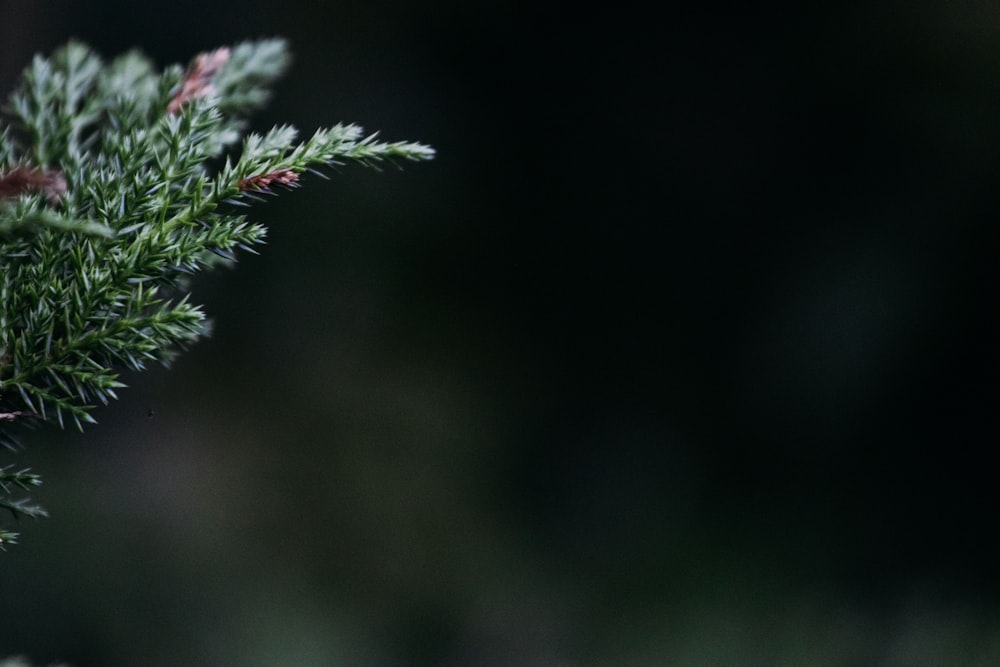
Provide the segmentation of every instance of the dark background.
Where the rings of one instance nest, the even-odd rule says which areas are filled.
[[[991,3],[911,1],[795,6],[664,5],[656,18],[619,3],[583,7],[514,2],[37,2],[0,2],[0,80],[8,91],[31,56],[79,37],[108,58],[136,46],[164,65],[249,37],[288,37],[296,63],[254,128],[290,121],[306,131],[343,120],[438,148],[436,161],[378,173],[351,167],[255,209],[271,230],[262,254],[197,282],[195,296],[216,322],[214,334],[166,370],[125,377],[130,386],[86,433],[40,432],[15,460],[45,476],[38,497],[53,517],[20,525],[23,543],[0,555],[0,652],[85,667],[216,665],[991,665],[1000,662],[996,465],[1000,361],[997,320],[1000,156],[1000,9]]]

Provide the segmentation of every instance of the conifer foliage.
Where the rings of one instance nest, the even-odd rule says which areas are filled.
[[[79,427],[93,422],[92,409],[116,397],[121,369],[140,370],[152,362],[168,364],[175,355],[207,332],[204,312],[189,300],[188,281],[198,271],[234,262],[237,254],[262,242],[266,229],[246,218],[246,207],[264,195],[300,185],[303,173],[353,161],[367,166],[432,159],[432,148],[411,142],[384,143],[354,125],[339,124],[300,141],[296,129],[284,124],[262,134],[246,133],[248,116],[267,102],[272,85],[290,62],[283,39],[245,42],[199,55],[186,68],[177,64],[159,72],[147,57],[135,51],[106,62],[83,43],[72,42],[48,57],[36,56],[0,115],[0,445],[16,449],[15,430],[48,422]],[[44,510],[20,495],[41,482],[31,471],[0,466],[0,509],[9,517],[45,515]],[[0,548],[15,541],[17,534],[0,524]]]

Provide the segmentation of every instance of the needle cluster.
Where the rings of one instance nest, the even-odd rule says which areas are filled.
[[[13,429],[46,422],[79,427],[93,422],[92,409],[117,397],[121,369],[140,370],[153,361],[164,364],[208,331],[204,312],[189,300],[188,280],[199,271],[235,261],[237,253],[262,243],[266,230],[245,215],[246,206],[278,188],[298,187],[301,174],[348,161],[366,165],[431,159],[433,149],[413,142],[383,143],[353,124],[320,129],[301,142],[295,128],[284,124],[261,134],[245,134],[248,116],[267,102],[272,85],[290,62],[285,42],[279,39],[248,42],[198,55],[187,68],[176,64],[159,72],[148,58],[135,51],[106,62],[84,44],[72,42],[48,57],[36,56],[0,115],[0,444],[14,448]],[[37,476],[0,467],[0,508],[17,515],[40,515],[44,511],[10,493],[39,484]],[[0,548],[16,536],[0,529]]]

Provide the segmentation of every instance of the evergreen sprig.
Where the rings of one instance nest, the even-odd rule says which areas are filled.
[[[287,125],[243,136],[249,115],[268,101],[272,84],[285,72],[290,59],[283,39],[251,41],[198,55],[186,68],[176,64],[159,72],[143,54],[131,51],[107,63],[83,43],[72,42],[48,57],[36,56],[0,115],[0,444],[13,447],[13,427],[53,421],[59,425],[93,423],[92,409],[115,398],[121,369],[141,370],[150,362],[166,363],[208,331],[204,311],[188,300],[187,283],[196,272],[235,261],[238,250],[250,250],[264,240],[266,230],[241,212],[262,194],[299,185],[301,174],[352,161],[366,166],[432,159],[434,150],[414,142],[383,142],[354,125],[335,125],[299,142],[296,129]],[[45,510],[8,495],[13,487],[37,486],[38,477],[0,468],[0,506],[17,515],[41,516]],[[0,530],[0,540],[10,544],[17,535]]]
[[[0,467],[0,509],[9,511],[16,518],[22,516],[38,517],[47,515],[46,511],[26,498],[15,499],[10,497],[11,491],[16,488],[28,490],[41,484],[40,476],[31,473],[26,469],[13,471],[11,466]],[[0,526],[0,551],[7,545],[17,543],[18,534]]]

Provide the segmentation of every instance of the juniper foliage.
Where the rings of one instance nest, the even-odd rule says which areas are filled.
[[[289,64],[287,45],[280,38],[247,42],[198,55],[188,66],[174,65],[158,71],[148,57],[134,51],[106,62],[83,43],[72,42],[48,57],[36,56],[0,115],[0,445],[17,448],[14,430],[47,422],[80,428],[93,421],[92,409],[117,397],[122,369],[141,370],[153,362],[165,364],[208,331],[204,312],[189,299],[189,280],[196,272],[235,262],[238,250],[252,251],[265,237],[265,228],[247,218],[244,208],[267,194],[298,186],[302,173],[350,162],[371,166],[431,159],[434,149],[414,142],[383,143],[353,124],[339,124],[299,141],[296,129],[284,124],[262,134],[246,133],[248,117],[267,102],[272,86]],[[41,484],[36,474],[0,466],[0,507],[14,516],[43,516],[46,512],[26,498],[12,496]],[[0,549],[18,536],[0,524]]]

